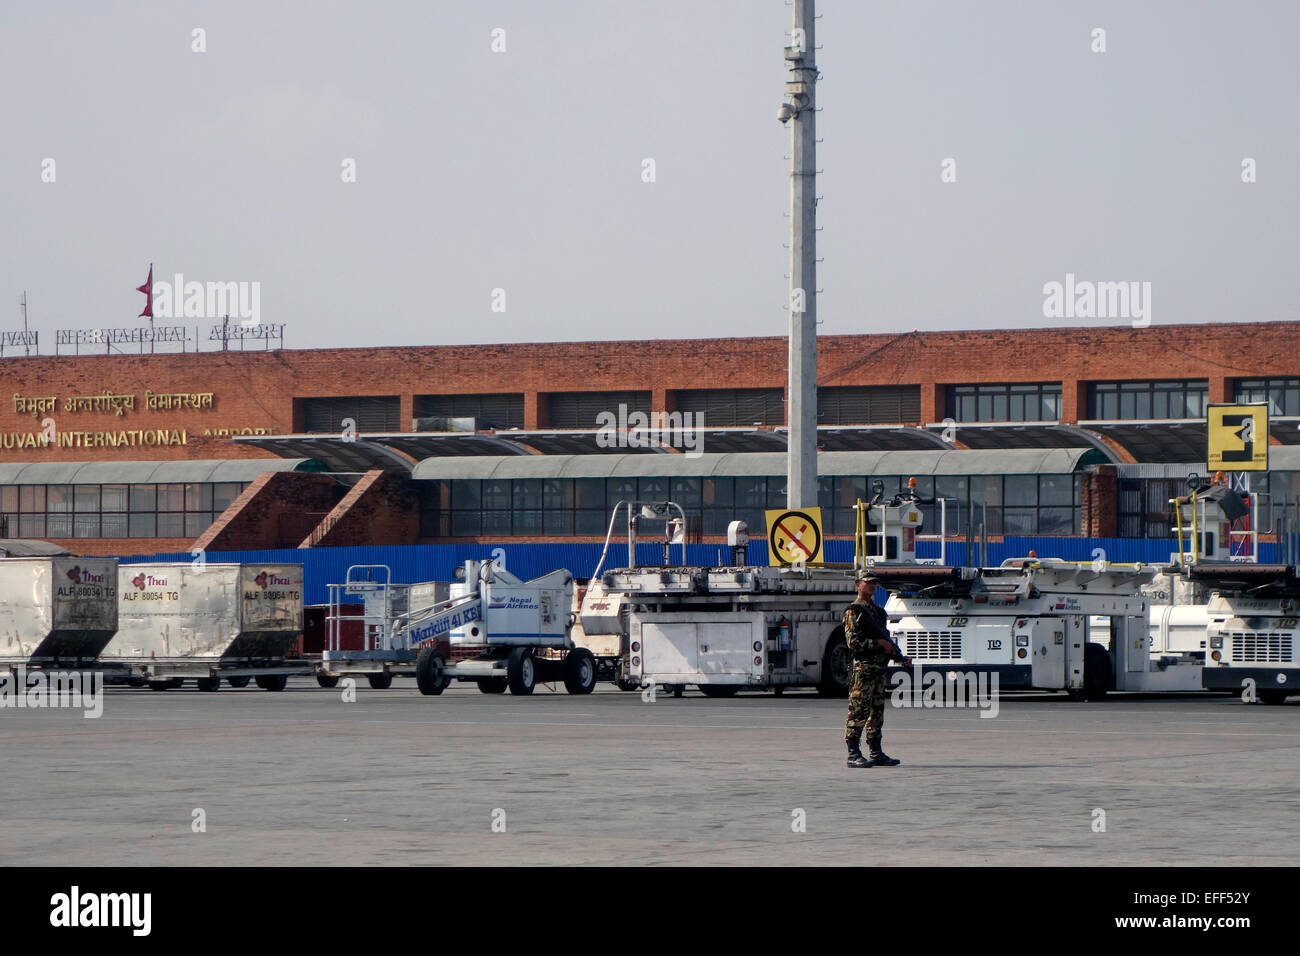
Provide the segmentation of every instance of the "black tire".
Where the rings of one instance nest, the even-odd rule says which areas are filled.
[[[196,685],[198,690],[202,692],[211,692],[219,690],[221,679],[219,675],[215,675],[204,678],[200,678],[196,679]]]
[[[393,675],[387,672],[369,674],[367,678],[370,688],[380,690],[391,688],[393,680]]]
[[[532,695],[536,682],[536,666],[531,648],[523,647],[517,647],[511,651],[507,661],[507,678],[510,692],[515,695]]]
[[[1258,690],[1258,698],[1262,703],[1270,705],[1278,705],[1283,703],[1287,696],[1287,692],[1278,690],[1268,689],[1268,690]]]
[[[237,676],[231,676],[226,678],[227,683],[232,687],[241,688],[248,686],[251,680],[250,675],[239,675]]]
[[[566,689],[570,695],[583,695],[592,693],[596,684],[596,662],[590,651],[584,648],[575,648],[565,657],[563,663],[563,678]]]
[[[508,678],[479,678],[476,682],[481,693],[492,695],[504,694],[508,688]]]
[[[1094,701],[1103,699],[1107,693],[1115,687],[1109,651],[1100,644],[1090,642],[1085,644],[1084,679],[1084,686],[1081,698]]]
[[[320,687],[328,689],[334,688],[339,684],[340,676],[321,672],[316,673],[316,681]]]
[[[615,683],[619,690],[626,692],[640,690],[640,685],[639,681],[629,678],[625,678],[619,677]]]
[[[265,690],[275,692],[283,691],[287,685],[288,675],[284,674],[270,674],[266,675],[258,675],[255,679],[258,687]]]
[[[126,677],[126,684],[131,687],[137,688],[146,686],[146,680],[142,677],[134,676]]]
[[[825,648],[822,665],[822,677],[817,689],[820,696],[827,698],[847,698],[851,687],[852,663],[842,624],[832,632]]]
[[[444,662],[436,647],[431,645],[422,648],[417,658],[416,671],[417,686],[423,696],[439,696],[446,688],[450,682],[450,678],[446,675]]]
[[[711,698],[729,698],[735,696],[740,690],[740,685],[706,685],[698,685],[701,692],[704,696]]]
[[[173,686],[171,680],[163,679],[165,680],[148,680],[147,684],[151,691],[155,691],[160,692],[170,690]]]

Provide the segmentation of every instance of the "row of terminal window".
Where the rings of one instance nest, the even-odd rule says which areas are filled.
[[[441,430],[448,418],[473,418],[477,428],[524,428],[524,393],[416,395],[414,406],[416,422],[401,422],[399,396],[359,396],[299,399],[302,428],[309,433],[338,433],[349,419],[360,433],[404,432],[410,430]],[[1208,400],[1208,379],[1135,382],[1097,382],[1088,384],[1086,420],[1120,420],[1203,418]],[[947,385],[947,416],[959,423],[1057,421],[1062,417],[1062,388],[1059,382]],[[921,386],[826,386],[818,389],[818,424],[826,425],[921,423]],[[706,428],[785,424],[786,414],[782,389],[683,389],[672,392],[677,412],[702,415]],[[542,417],[548,428],[594,429],[605,412],[619,417],[619,411],[652,413],[652,392],[642,391],[544,393]],[[1236,380],[1233,401],[1269,403],[1272,415],[1300,416],[1300,378]]]
[[[241,492],[246,484],[237,482],[207,483],[16,485],[0,486],[0,529],[7,537],[38,538],[196,537],[204,532]]]
[[[786,507],[786,479],[782,477],[749,476],[720,478],[520,479],[421,481],[421,536],[428,538],[493,536],[561,536],[602,537],[606,533],[612,509],[619,500],[677,501],[692,522],[692,530],[708,535],[724,534],[729,522],[739,518],[761,533],[765,510]],[[918,476],[916,491],[924,498],[948,498],[944,523],[949,534],[978,533],[981,525],[988,534],[1067,535],[1079,533],[1080,479],[1073,474],[1054,475]],[[874,495],[877,481],[885,496],[896,494],[907,480],[901,476],[819,478],[819,502],[826,534],[852,535],[855,523],[854,502]],[[939,505],[922,505],[925,532],[937,532],[940,521]]]

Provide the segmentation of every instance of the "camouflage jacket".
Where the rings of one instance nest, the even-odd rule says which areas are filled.
[[[854,661],[882,668],[886,667],[891,657],[890,653],[880,648],[875,642],[881,638],[888,639],[887,620],[882,609],[873,602],[856,601],[844,611],[843,622],[847,645]]]

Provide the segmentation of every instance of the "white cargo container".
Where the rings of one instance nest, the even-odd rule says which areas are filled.
[[[122,564],[118,570],[119,630],[100,655],[104,664],[125,668],[133,677],[161,690],[192,676],[201,690],[217,690],[223,676],[234,686],[245,686],[251,677],[267,690],[282,690],[290,673],[311,674],[314,668],[307,661],[290,661],[285,656],[301,633],[303,622],[303,576],[302,565],[278,564],[188,563]]]
[[[0,663],[34,666],[57,665],[84,665],[94,662],[118,628],[118,561],[113,558],[91,558],[70,556],[0,558]]]

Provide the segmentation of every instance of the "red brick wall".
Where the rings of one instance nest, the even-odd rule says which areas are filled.
[[[265,452],[202,433],[219,428],[263,428],[277,434],[295,430],[293,397],[369,394],[400,394],[404,429],[410,422],[413,395],[429,392],[524,392],[525,424],[541,427],[539,393],[553,391],[650,389],[666,398],[674,390],[698,387],[707,368],[710,387],[785,388],[786,338],[692,339],[685,349],[652,342],[501,344],[475,346],[100,356],[12,357],[0,358],[0,438],[41,431],[41,418],[14,412],[13,396],[57,396],[56,427],[67,432],[151,429],[185,430],[185,443],[171,446],[0,448],[0,461],[89,460],[144,460],[269,457]],[[1231,378],[1300,373],[1300,322],[1151,326],[1147,328],[1107,327],[825,336],[819,340],[819,382],[826,385],[921,384],[923,418],[942,421],[946,384],[1012,381],[1081,382],[1064,400],[1086,415],[1081,399],[1087,381],[1165,378],[1210,378],[1211,401],[1227,395]],[[107,389],[136,396],[136,409],[119,417],[110,412],[63,412],[64,398],[97,394]],[[211,410],[145,410],[144,390],[156,392],[214,392]]]
[[[1081,535],[1091,537],[1114,537],[1117,531],[1118,483],[1116,468],[1112,465],[1098,465],[1088,470],[1083,477],[1081,492]]]
[[[47,538],[41,540],[48,540],[65,548],[75,554],[91,556],[124,556],[144,554],[150,555],[158,553],[187,553],[191,551],[192,541],[188,538],[97,538],[90,539],[79,538]]]
[[[349,493],[322,522],[322,527],[329,527],[311,542],[311,546],[325,547],[376,544],[413,544],[418,542],[419,523],[418,498],[415,482],[398,474],[372,470],[366,474]]]
[[[273,472],[260,475],[207,531],[193,543],[193,547],[219,551],[282,548],[295,548],[320,520],[308,516],[328,514],[348,490],[334,480],[324,475],[295,472]]]

